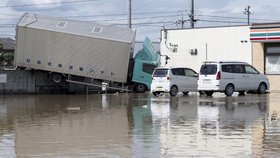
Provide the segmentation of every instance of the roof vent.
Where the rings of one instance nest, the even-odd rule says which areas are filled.
[[[102,29],[102,27],[94,27],[92,31],[94,33],[101,33]]]
[[[65,28],[67,24],[67,22],[63,21],[59,21],[57,25],[55,26],[61,28]]]

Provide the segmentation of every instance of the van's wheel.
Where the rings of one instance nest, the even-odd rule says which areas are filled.
[[[146,90],[147,89],[145,85],[143,84],[138,83],[138,84],[135,85],[135,91],[139,93],[144,93]]]
[[[262,84],[261,82],[258,88],[258,93],[260,94],[264,94],[266,92],[267,88],[266,84],[262,82]]]
[[[59,84],[60,83],[64,80],[64,76],[62,74],[58,73],[52,73],[51,76],[52,83],[53,81],[55,84]]]
[[[171,96],[176,96],[178,92],[178,90],[177,86],[174,86],[174,85],[170,88],[170,92],[169,92]]]
[[[205,91],[205,94],[208,96],[212,96],[213,95],[213,91]]]
[[[234,86],[232,84],[228,84],[226,87],[224,92],[226,96],[232,96],[232,95],[234,92]]]

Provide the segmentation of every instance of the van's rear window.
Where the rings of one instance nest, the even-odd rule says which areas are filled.
[[[168,73],[168,69],[155,69],[155,71],[153,75],[155,77],[166,77]]]
[[[200,74],[205,75],[212,75],[216,74],[217,70],[217,65],[215,64],[206,64],[202,65],[200,70]]]

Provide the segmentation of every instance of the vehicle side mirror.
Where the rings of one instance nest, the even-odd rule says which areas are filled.
[[[197,74],[194,74],[194,77],[199,77],[199,74],[195,73]]]

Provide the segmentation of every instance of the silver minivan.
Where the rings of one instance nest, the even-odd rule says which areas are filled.
[[[244,95],[246,91],[255,91],[261,94],[265,93],[269,88],[269,81],[266,75],[260,73],[252,66],[247,63],[243,62],[204,62],[201,67],[199,75],[198,86],[198,91],[204,91],[208,96],[212,96],[213,92],[223,92],[227,96],[231,96],[235,92],[239,92],[239,94]]]
[[[197,91],[197,87],[198,73],[193,70],[189,68],[183,67],[175,67],[171,68],[156,68],[153,73],[153,77],[151,87],[151,92],[156,96],[161,93],[168,93],[172,96],[176,96],[178,92],[182,92],[185,95],[189,93],[191,91]]]

